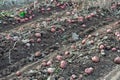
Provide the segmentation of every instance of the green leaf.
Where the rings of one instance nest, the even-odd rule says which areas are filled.
[[[25,12],[23,11],[19,13],[20,18],[21,17],[25,17]]]

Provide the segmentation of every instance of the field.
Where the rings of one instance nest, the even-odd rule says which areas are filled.
[[[12,17],[0,16],[0,22],[1,20],[0,27],[0,80],[119,80],[120,76],[119,74],[120,66],[119,68],[120,60],[120,12],[120,2],[116,3],[116,2],[109,6],[111,8],[105,7],[89,6],[87,7],[81,3],[80,4],[69,2],[54,2],[47,7],[42,4],[38,9],[38,6],[32,5],[28,10],[29,14],[23,18],[16,16]]]

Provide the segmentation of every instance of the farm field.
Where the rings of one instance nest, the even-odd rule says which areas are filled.
[[[120,1],[111,3],[110,8],[105,8],[93,6],[87,7],[82,7],[82,2],[78,4],[78,2],[70,1],[69,2],[63,1],[64,2],[58,1],[52,1],[49,5],[43,4],[38,3],[40,2],[35,2],[26,7],[22,8],[16,10],[16,13],[10,13],[13,11],[6,10],[1,10],[0,19],[0,80],[119,80],[120,76],[120,66],[119,68],[120,60]]]

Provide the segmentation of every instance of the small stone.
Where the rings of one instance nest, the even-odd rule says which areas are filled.
[[[30,47],[32,45],[30,43],[26,43],[26,46]]]
[[[78,40],[79,39],[79,35],[75,34],[77,33],[72,33],[72,39],[74,40]]]
[[[47,23],[48,22],[44,21],[41,23],[45,26],[43,27],[47,27]]]
[[[103,39],[104,40],[108,39],[108,36],[104,36]]]
[[[27,43],[31,40],[27,39],[23,39],[22,42],[26,44]]]
[[[77,77],[74,73],[71,77],[71,78],[75,79]]]
[[[27,73],[32,74],[34,74],[38,72],[35,70],[31,70]]]
[[[85,23],[84,25],[83,23],[82,27],[86,27]]]
[[[96,33],[96,36],[100,35],[98,34],[100,33]]]
[[[104,50],[101,50],[101,55],[105,56],[106,54]]]
[[[46,79],[49,80],[55,80],[55,77],[54,76],[50,76]]]
[[[111,46],[106,46],[106,49],[109,50],[111,49]]]
[[[120,64],[120,57],[119,56],[115,58],[114,57],[114,61],[116,64]]]
[[[63,77],[61,77],[57,80],[65,80],[65,78]]]
[[[120,53],[120,50],[118,50],[116,51]]]
[[[80,74],[78,80],[82,80],[83,76],[84,75]]]
[[[15,41],[19,40],[19,37],[18,36],[14,36],[13,39]]]

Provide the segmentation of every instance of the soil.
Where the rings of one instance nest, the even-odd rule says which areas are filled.
[[[67,7],[66,10],[62,10],[54,9],[54,11],[51,11],[51,14],[40,14],[36,15],[34,19],[25,23],[16,25],[8,25],[0,28],[1,33],[0,38],[0,76],[1,80],[54,80],[60,80],[60,78],[64,78],[65,80],[103,80],[104,77],[117,66],[120,64],[115,64],[113,61],[115,57],[120,56],[120,36],[115,36],[115,32],[119,32],[120,35],[120,26],[119,22],[120,18],[116,18],[115,16],[111,16],[111,14],[109,14],[105,13],[105,16],[102,16],[102,15],[98,13],[94,16],[88,19],[84,18],[84,22],[78,22],[76,18],[72,18],[73,22],[68,22],[66,18],[66,20],[57,21],[56,15],[57,16],[59,16],[53,12],[57,12],[58,12],[59,15],[61,19],[66,17],[65,12],[70,11]],[[64,57],[62,59],[68,62],[67,67],[63,69],[59,67],[59,61],[55,58],[58,54]],[[90,68],[88,67],[93,67],[94,69],[93,73],[89,75],[84,72],[85,68]],[[92,62],[91,57],[94,56],[99,56],[100,58],[100,62],[96,63]],[[43,66],[42,64],[43,60],[51,60],[52,64],[49,66]],[[100,50],[99,47],[101,44],[105,45],[104,51],[106,55],[102,55]],[[55,69],[54,73],[50,74],[46,71],[49,67],[55,68]],[[37,42],[38,38],[34,35],[38,31],[41,35],[40,40],[41,38],[41,42]],[[72,33],[77,33],[75,34],[79,35],[79,39],[75,40],[72,37]],[[36,57],[34,53],[38,51],[42,52],[40,57]],[[16,76],[15,72],[19,70],[22,74],[20,76]],[[51,26],[55,25],[55,32],[51,32]],[[31,39],[35,40],[34,41],[34,42],[29,41],[25,43],[21,40],[29,40]],[[65,51],[69,51],[70,54],[67,56],[63,55]],[[75,79],[70,79],[71,75],[72,75],[74,74],[76,75]],[[46,26],[42,25],[45,20],[48,25]],[[87,40],[85,44],[80,43],[85,39]],[[106,32],[107,28],[113,30],[110,32]],[[47,18],[53,19],[50,21],[46,21]],[[7,39],[8,34],[9,34],[11,39]],[[71,44],[75,46],[75,48],[71,48]],[[117,48],[116,49],[115,51],[110,50],[113,48]],[[80,75],[82,75],[82,79],[78,79]],[[71,13],[67,18],[73,16]],[[91,40],[95,41],[93,42],[95,43],[90,43]],[[30,70],[34,71],[32,72],[34,73],[30,73]],[[89,38],[88,35],[93,35]],[[15,37],[17,37],[17,41],[16,39]],[[11,55],[9,58],[9,54]],[[11,61],[9,59],[10,57]]]

